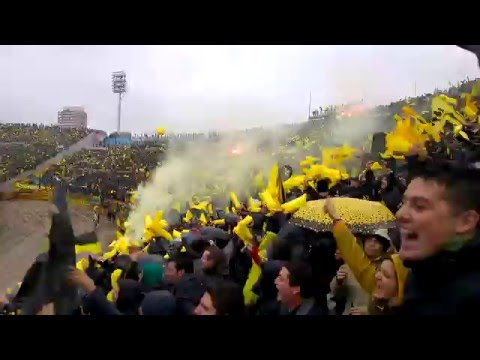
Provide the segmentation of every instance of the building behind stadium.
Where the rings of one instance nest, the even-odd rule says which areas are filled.
[[[83,107],[77,106],[72,106],[68,107],[64,107],[61,111],[58,112],[58,123],[59,127],[64,128],[74,128],[87,127],[87,114]]]

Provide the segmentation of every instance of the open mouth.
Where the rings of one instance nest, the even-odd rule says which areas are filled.
[[[416,241],[418,238],[418,233],[412,231],[406,230],[400,230],[402,241]]]
[[[418,238],[418,234],[413,232],[409,232],[407,235],[407,239],[410,240],[417,240]]]

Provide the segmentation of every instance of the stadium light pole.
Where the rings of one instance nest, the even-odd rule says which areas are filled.
[[[113,72],[112,77],[112,89],[113,93],[118,94],[119,94],[118,107],[117,130],[117,132],[120,132],[121,126],[121,108],[122,94],[126,93],[126,88],[127,84],[126,79],[126,73],[123,71],[116,71],[118,72]]]

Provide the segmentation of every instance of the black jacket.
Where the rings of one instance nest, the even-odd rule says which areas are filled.
[[[303,299],[301,305],[296,309],[292,311],[288,311],[285,306],[281,306],[280,313],[280,315],[299,316],[303,315],[306,316],[315,316],[324,315],[324,313],[320,307],[316,304],[314,299],[312,298],[308,298],[310,299]]]
[[[480,313],[480,233],[475,238],[459,250],[454,252],[444,251],[432,258],[412,264],[406,262],[405,265],[411,268],[405,285],[404,302],[396,312],[402,315],[426,315],[449,314],[460,314],[471,315]]]
[[[108,301],[106,297],[103,293],[100,288],[96,288],[93,292],[86,294],[83,299],[83,304],[82,304],[84,312],[91,315],[100,315],[98,316],[107,315],[122,315],[122,313],[116,308],[115,304]]]
[[[205,291],[205,286],[201,283],[197,277],[192,274],[187,273],[182,277],[178,283],[173,286],[172,290],[171,290],[176,299],[177,307],[177,313],[180,315],[192,315],[195,308],[198,304]]]
[[[261,301],[257,301],[257,302],[252,308],[252,315],[278,316],[280,313],[281,306],[277,299],[269,299],[271,300]]]

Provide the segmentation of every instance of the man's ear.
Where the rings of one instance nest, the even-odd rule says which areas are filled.
[[[455,229],[457,234],[465,234],[473,231],[477,228],[480,218],[480,216],[478,212],[474,210],[470,210],[463,212],[458,218],[456,224],[456,229]]]
[[[300,286],[293,286],[295,287],[291,287],[291,289],[292,293],[296,295],[296,294],[300,294]]]

